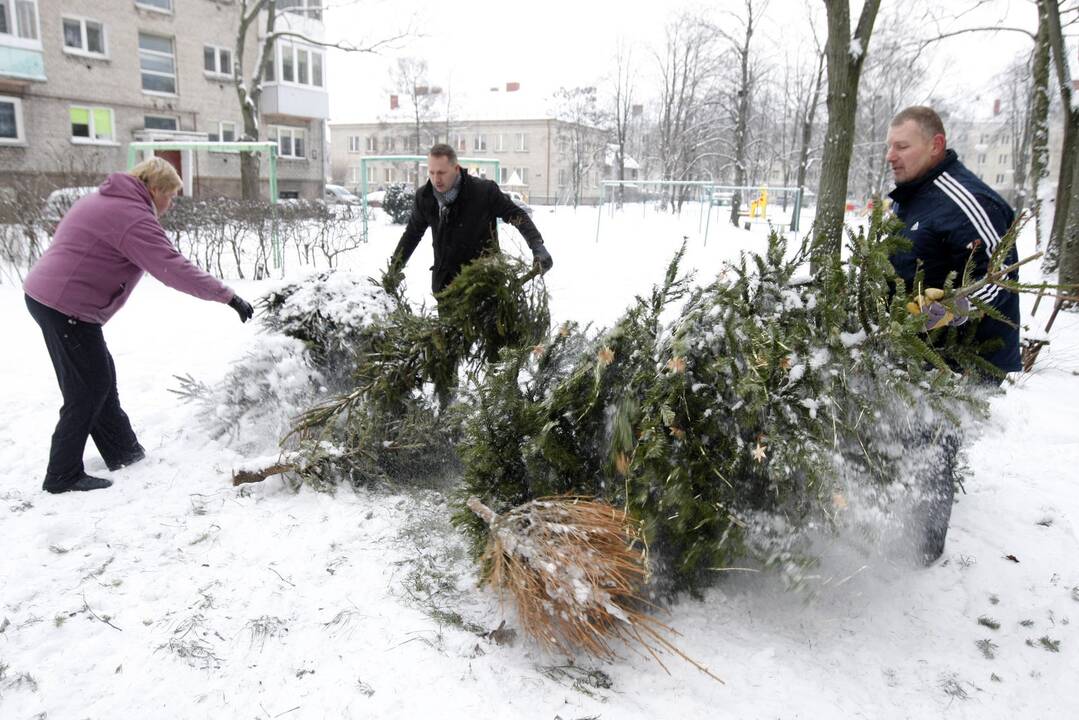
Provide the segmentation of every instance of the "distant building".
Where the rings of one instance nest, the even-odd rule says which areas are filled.
[[[461,163],[473,174],[488,177],[508,190],[519,190],[531,204],[570,203],[575,197],[581,204],[595,204],[599,198],[601,181],[616,174],[605,130],[559,120],[550,108],[521,92],[518,83],[507,83],[504,89],[496,88],[468,99],[450,98],[439,87],[421,88],[425,110],[418,126],[411,104],[400,95],[391,95],[386,110],[363,122],[331,122],[331,174],[333,181],[356,191],[362,190],[361,161],[364,157],[395,155],[425,155],[435,142],[445,142],[454,147],[460,158],[480,158],[500,161],[497,178],[492,165]],[[372,161],[366,165],[367,187],[369,192],[398,182],[413,185],[426,181],[426,163]],[[636,178],[637,162],[627,157],[627,179]]]
[[[74,175],[83,181],[127,168],[127,145],[133,141],[226,141],[238,139],[243,127],[236,90],[232,82],[232,56],[239,24],[239,4],[227,0],[0,0],[0,188],[26,178],[51,187],[70,184]],[[261,103],[262,139],[279,142],[279,187],[282,197],[321,197],[325,174],[323,152],[329,103],[326,88],[326,54],[322,48],[292,38],[277,43],[272,60],[265,65],[266,80]],[[239,157],[215,152],[159,152],[178,168],[188,195],[240,195]],[[276,21],[316,40],[323,38],[322,0],[278,0],[278,7],[287,9]],[[245,49],[245,70],[254,63],[265,20],[255,23]]]
[[[1017,200],[1015,173],[1018,138],[1010,107],[996,99],[976,98],[972,114],[964,118],[953,116],[944,118],[948,147],[955,150],[962,162],[982,180],[1014,206]],[[1063,140],[1063,114],[1057,113],[1049,117],[1049,182],[1055,184],[1058,179]]]

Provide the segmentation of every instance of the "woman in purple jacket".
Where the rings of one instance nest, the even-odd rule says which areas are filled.
[[[29,312],[41,328],[64,400],[54,433],[43,489],[52,493],[108,488],[112,481],[85,474],[82,458],[87,438],[91,436],[110,472],[144,459],[145,454],[118,399],[115,366],[103,337],[102,326],[121,308],[145,271],[172,288],[199,298],[229,304],[245,323],[254,314],[251,306],[220,281],[189,262],[171,244],[157,218],[169,209],[182,184],[174,168],[164,159],[155,157],[138,164],[128,173],[112,173],[96,191],[75,203],[58,226],[52,243],[28,274],[23,287]]]

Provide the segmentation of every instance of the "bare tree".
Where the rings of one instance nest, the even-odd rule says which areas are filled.
[[[366,45],[360,46],[344,43],[332,43],[312,38],[294,30],[290,22],[284,22],[279,26],[284,14],[293,10],[295,0],[239,0],[239,22],[233,55],[233,79],[243,119],[242,141],[258,141],[261,136],[260,118],[261,112],[260,104],[267,61],[272,61],[275,43],[282,38],[292,38],[311,45],[336,48],[351,52],[373,53],[407,37],[410,32],[402,32]],[[257,200],[259,196],[260,156],[256,153],[242,152],[240,162],[242,195],[245,200]],[[264,32],[259,39],[253,66],[245,71],[245,52],[249,38],[262,17]],[[321,9],[312,8],[301,12],[321,12]]]
[[[398,59],[391,81],[395,90],[404,93],[412,120],[412,130],[411,147],[405,149],[415,155],[422,154],[424,145],[424,137],[437,136],[440,130],[434,126],[437,121],[437,104],[442,92],[440,88],[430,84],[427,60],[417,58],[403,57]],[[418,183],[420,175],[420,163],[416,162],[413,169]],[[447,127],[447,142],[449,137]]]
[[[729,33],[720,27],[716,27],[716,32],[730,43],[739,69],[738,81],[735,87],[736,101],[735,105],[733,151],[734,173],[734,185],[740,188],[746,184],[747,144],[752,106],[751,102],[757,77],[751,55],[751,45],[756,26],[767,5],[766,1],[743,0],[744,16],[733,13],[727,13],[735,25],[740,26],[738,34]],[[742,200],[740,189],[736,189],[732,199],[730,217],[731,224],[737,226]]]
[[[664,178],[671,180],[689,180],[700,162],[707,156],[706,148],[716,133],[715,123],[707,111],[707,103],[716,101],[709,97],[709,82],[716,74],[717,57],[714,51],[714,31],[699,18],[691,15],[681,15],[667,27],[665,48],[657,56],[661,85],[656,136],[657,151]],[[669,197],[675,209],[679,209],[686,196],[685,191],[671,189]]]
[[[1079,187],[1079,161],[1076,156],[1079,151],[1079,106],[1073,98],[1073,88],[1061,21],[1061,3],[1056,0],[1038,0],[1040,8],[1044,10],[1047,19],[1048,37],[1056,72],[1065,120],[1064,136],[1054,218],[1048,246],[1050,250],[1055,242],[1059,250],[1059,282],[1063,285],[1071,286],[1079,284],[1079,201],[1074,198],[1075,189]]]
[[[589,174],[604,166],[607,138],[603,130],[604,116],[598,105],[596,87],[579,87],[570,89],[562,88],[555,94],[559,124],[558,141],[570,156],[570,197],[575,208],[580,202],[582,192]]]
[[[865,0],[852,38],[851,33],[849,0],[824,0],[828,30],[826,48],[828,79],[827,107],[829,116],[824,149],[814,228],[817,239],[814,255],[814,268],[826,257],[838,257],[840,252],[851,155],[854,136],[859,80],[881,0]]]
[[[633,64],[631,47],[620,41],[616,49],[613,107],[614,142],[616,146],[615,157],[617,179],[621,182],[625,182],[625,168],[626,152],[635,111],[634,96],[634,81],[635,69]],[[617,191],[617,207],[622,207],[624,200],[624,186],[620,184]]]
[[[804,105],[800,105],[800,128],[801,132],[799,156],[797,170],[796,185],[803,193],[805,187],[816,112],[819,105],[820,93],[823,83],[825,55],[823,51],[818,51],[816,73],[813,80],[812,91],[809,95]]]
[[[1029,118],[1030,124],[1030,167],[1031,205],[1035,223],[1036,246],[1042,249],[1046,230],[1043,225],[1042,210],[1041,183],[1049,177],[1049,127],[1048,123],[1050,106],[1049,84],[1050,72],[1050,51],[1048,29],[1048,18],[1043,6],[1039,2],[1038,11],[1038,28],[1032,60],[1031,78],[1032,84]]]

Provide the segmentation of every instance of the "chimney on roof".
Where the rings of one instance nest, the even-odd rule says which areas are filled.
[[[993,116],[999,115],[1001,110],[1001,100],[998,98],[994,100],[993,111]]]
[[[399,97],[395,94],[390,94],[390,109],[394,110],[398,109],[399,105]]]
[[[506,92],[517,92],[520,88],[520,82],[507,82],[505,86]]]

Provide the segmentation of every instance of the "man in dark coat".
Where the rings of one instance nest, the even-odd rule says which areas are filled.
[[[493,181],[472,176],[459,166],[455,150],[447,144],[436,144],[431,148],[428,158],[429,181],[417,190],[411,216],[393,255],[390,272],[402,271],[429,226],[433,230],[434,264],[432,268],[432,291],[436,293],[445,288],[459,273],[465,265],[486,253],[498,251],[497,219],[502,219],[520,231],[533,254],[534,262],[543,273],[552,268],[553,260],[544,246],[543,239],[526,212],[516,204]]]
[[[903,232],[913,246],[890,257],[897,273],[911,289],[918,269],[924,270],[923,288],[941,288],[952,271],[960,283],[968,260],[973,260],[970,281],[981,279],[989,273],[990,258],[1014,221],[1014,212],[1005,201],[961,163],[954,151],[947,149],[945,132],[940,117],[930,107],[911,106],[898,113],[891,122],[887,140],[887,160],[893,170],[897,187],[890,193],[895,214],[906,224]],[[953,501],[956,457],[960,443],[957,429],[943,423],[916,431],[908,449],[928,454],[930,471],[925,479],[924,496],[915,506],[915,540],[920,561],[928,565],[940,557],[944,549]],[[979,321],[975,339],[988,344],[983,356],[1004,373],[1020,370],[1018,294],[991,282],[972,294],[1013,322],[1014,326],[986,316]],[[1005,265],[1017,262],[1017,251],[1013,245],[1005,258]],[[927,327],[941,319],[930,312]],[[1018,273],[1013,271],[1008,279],[1017,279]],[[996,383],[998,378],[981,378]]]
[[[894,212],[905,224],[903,234],[913,242],[911,249],[896,253],[890,260],[910,290],[918,267],[924,270],[924,287],[941,289],[949,272],[955,272],[959,283],[969,258],[973,260],[971,281],[981,279],[988,273],[991,256],[1013,223],[1014,211],[1003,199],[962,164],[953,150],[947,149],[944,128],[936,112],[925,106],[911,106],[893,117],[888,135],[886,158],[894,172],[897,187],[890,193]],[[976,340],[990,344],[982,355],[1004,373],[1021,370],[1019,339],[1019,299],[1017,294],[997,284],[989,283],[971,295],[1008,317],[1013,326],[987,316],[981,319],[976,331]],[[1005,266],[1018,262],[1017,251],[1013,245],[1004,259]],[[1018,272],[1013,270],[1008,279],[1017,280]]]

